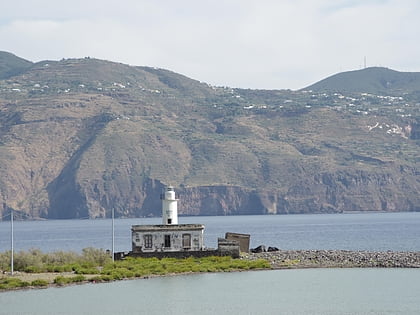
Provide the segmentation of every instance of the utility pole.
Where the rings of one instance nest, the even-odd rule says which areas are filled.
[[[13,209],[11,209],[10,213],[11,219],[10,217],[11,225],[11,256],[10,260],[11,266],[11,275],[15,274],[14,273],[14,214]]]
[[[114,207],[112,207],[112,262],[114,262],[115,243],[114,239],[115,237],[114,220]]]

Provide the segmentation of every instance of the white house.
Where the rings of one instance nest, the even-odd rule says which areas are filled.
[[[132,225],[132,253],[170,252],[201,251],[204,249],[204,225],[200,224],[178,224],[178,215],[177,204],[178,200],[175,196],[175,192],[173,186],[167,186],[165,193],[161,195],[162,203],[162,225]]]

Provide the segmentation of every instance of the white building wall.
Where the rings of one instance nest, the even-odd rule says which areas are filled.
[[[179,230],[175,231],[133,231],[132,234],[133,250],[134,247],[138,248],[143,252],[153,252],[157,251],[159,252],[163,251],[168,252],[181,251],[188,250],[193,251],[197,251],[202,250],[204,246],[203,235],[203,230]],[[189,238],[191,242],[187,242],[191,246],[185,246],[185,241],[183,245],[183,238]],[[152,241],[151,247],[148,247],[146,243],[148,241],[145,239],[151,237]],[[169,240],[170,246],[165,248],[165,235]]]

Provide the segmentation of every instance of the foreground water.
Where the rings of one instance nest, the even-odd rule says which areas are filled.
[[[420,269],[308,269],[212,274],[204,274],[135,280],[111,283],[0,293],[0,314],[307,314],[322,315],[337,314],[341,315],[360,314],[420,314]],[[420,251],[420,213],[370,213],[365,214],[315,215],[210,217],[180,217],[180,223],[202,223],[206,225],[205,242],[208,247],[216,247],[217,237],[223,237],[225,232],[251,233],[251,246],[255,247],[261,244],[287,249],[336,249],[386,251]],[[58,221],[15,222],[15,251],[39,247],[42,251],[66,250],[78,251],[87,247],[111,249],[111,220],[62,220]],[[160,218],[150,219],[115,219],[115,247],[117,251],[129,251],[131,244],[131,224],[159,224]],[[10,222],[0,222],[0,252],[10,249]]]
[[[420,251],[420,212],[416,213],[383,213],[349,214],[301,215],[277,215],[206,217],[179,217],[180,223],[200,223],[205,224],[205,244],[209,247],[216,247],[218,237],[223,237],[226,232],[235,232],[251,234],[251,246],[255,247],[261,244],[268,246],[274,246],[284,249],[338,249],[384,251],[388,250],[401,251]],[[38,248],[44,251],[65,250],[79,250],[88,247],[111,249],[112,243],[111,220],[51,220],[47,221],[17,221],[14,225],[14,243],[16,251],[34,248]],[[146,219],[115,219],[115,251],[129,251],[131,247],[131,225],[138,224],[158,224],[162,221],[159,217]],[[10,250],[10,223],[3,221],[0,225],[0,251]]]
[[[202,314],[306,314],[321,315],[336,314],[340,315],[419,314],[420,306],[420,271],[416,269],[307,269],[303,270],[284,270],[253,272],[202,274],[125,281],[103,284],[93,284],[60,288],[0,293],[0,314]]]

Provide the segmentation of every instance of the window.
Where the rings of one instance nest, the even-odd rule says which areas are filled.
[[[152,248],[153,244],[152,237],[152,235],[148,234],[149,235],[144,235],[144,247],[149,249]]]
[[[170,235],[164,235],[164,247],[169,248],[171,247],[171,239]]]
[[[190,249],[191,247],[191,234],[183,234],[182,237],[182,245],[184,249]]]

